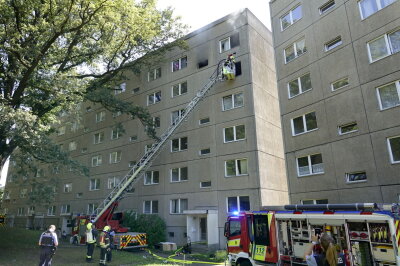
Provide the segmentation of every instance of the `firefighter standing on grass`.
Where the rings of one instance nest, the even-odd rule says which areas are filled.
[[[88,223],[87,226],[86,235],[87,251],[86,260],[87,262],[91,262],[93,259],[92,255],[93,255],[94,248],[96,243],[97,234],[98,234],[96,229],[94,225],[92,223]]]
[[[51,266],[52,258],[58,245],[58,241],[57,236],[55,232],[56,228],[55,225],[49,225],[48,230],[42,233],[39,240],[39,246],[41,247],[40,258],[39,266]]]
[[[103,230],[100,234],[99,239],[99,244],[101,249],[100,256],[99,265],[106,265],[107,257],[107,253],[109,253],[111,249],[110,244],[110,235],[109,237],[110,226],[105,226]]]

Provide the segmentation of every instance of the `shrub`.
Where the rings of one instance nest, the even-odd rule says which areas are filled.
[[[163,219],[158,216],[159,215],[153,214],[138,214],[134,212],[125,212],[123,221],[123,225],[130,228],[130,231],[143,233],[147,233],[148,243],[149,247],[153,247],[157,243],[166,241],[166,225]]]

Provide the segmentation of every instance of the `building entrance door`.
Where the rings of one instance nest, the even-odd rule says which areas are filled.
[[[206,241],[207,239],[207,218],[205,217],[201,217],[200,220],[200,240],[202,241]]]

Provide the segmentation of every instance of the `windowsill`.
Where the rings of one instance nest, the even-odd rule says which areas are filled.
[[[373,61],[371,61],[372,60],[370,57],[370,65],[371,64],[372,64],[381,60],[397,53],[397,52],[392,54],[388,54],[377,59]]]
[[[345,85],[336,89],[333,89],[331,86],[331,91],[334,92],[335,92],[344,88],[348,87],[350,84],[346,84],[348,85]]]
[[[346,184],[350,184],[363,183],[367,182],[367,180],[359,180],[357,181],[346,181]]]
[[[320,128],[315,128],[317,129],[314,129],[307,131],[294,135],[291,135],[294,137],[302,135],[315,131],[319,129]]]
[[[314,176],[321,175],[325,174],[325,172],[318,172],[320,173],[315,173],[304,175],[298,175],[298,178],[306,177],[310,176]]]
[[[184,215],[184,213],[170,213],[170,215]]]
[[[170,181],[170,183],[177,183],[188,182],[188,180],[182,180],[178,181]]]
[[[199,156],[206,156],[211,154],[212,153],[208,153],[204,154],[199,154]]]
[[[157,185],[160,183],[153,183],[149,184],[144,184],[144,186],[148,186]]]
[[[222,112],[228,111],[240,108],[244,107],[244,105],[242,106],[234,107],[230,109],[222,110]]]
[[[99,191],[101,189],[91,189],[93,190],[88,190],[91,191]]]
[[[119,161],[117,162],[110,162],[110,164],[116,164],[121,162]]]
[[[246,140],[245,138],[243,139],[228,141],[224,141],[224,144],[230,143],[243,141]]]
[[[171,153],[176,153],[184,151],[187,151],[189,149],[185,149],[183,150],[171,151]]]
[[[101,165],[92,165],[92,167],[99,167]]]
[[[47,216],[52,217],[56,216],[53,214],[52,215],[48,214],[47,215]]]
[[[347,135],[353,133],[358,132],[358,130],[352,130],[354,131],[350,131],[345,133],[339,133],[339,136]]]
[[[241,177],[242,176],[249,176],[249,174],[242,174],[240,175],[235,175],[229,176],[225,175],[225,178]]]
[[[336,6],[337,5],[334,5],[330,7],[329,8],[322,12],[321,11],[320,9],[320,16],[324,16],[332,11]]]
[[[287,62],[286,63],[286,58],[285,61],[285,65],[286,65],[292,62],[298,58],[303,56],[304,55],[308,53],[308,51],[306,51],[306,52],[298,56],[297,56],[291,60]]]
[[[188,67],[183,67],[185,68],[180,68],[176,70],[172,70],[172,73],[174,73],[187,68]]]
[[[66,216],[71,215],[71,213],[60,213],[60,216]]]
[[[393,161],[395,162],[391,161],[391,164],[400,164],[400,161]]]
[[[363,21],[368,18],[372,16],[382,10],[390,6],[394,3],[396,2],[394,2],[380,9],[375,12],[364,18],[362,17],[361,20],[362,21]],[[362,14],[360,15],[362,16]]]
[[[312,90],[312,89],[313,88],[309,89],[298,94],[288,98],[288,100],[290,100],[304,94]]]
[[[397,104],[397,105],[385,108],[386,109],[380,109],[380,111],[385,111],[391,109],[396,108],[400,106],[400,104]]]
[[[213,188],[211,186],[209,187],[199,187],[202,189],[208,189]]]
[[[177,98],[177,97],[186,95],[189,93],[185,92],[187,93],[183,93],[178,95],[173,96],[173,94],[171,98]]]

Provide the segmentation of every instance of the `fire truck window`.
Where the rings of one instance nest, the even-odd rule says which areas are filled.
[[[241,228],[240,221],[232,220],[231,219],[229,226],[229,235],[232,236],[240,235],[241,233]]]
[[[259,245],[264,245],[268,246],[270,244],[269,237],[268,217],[267,215],[257,215],[259,216],[254,216],[254,231],[255,243]]]
[[[248,233],[250,241],[253,242],[254,240],[254,238],[252,226],[253,226],[251,217],[249,217],[251,216],[247,217]]]

